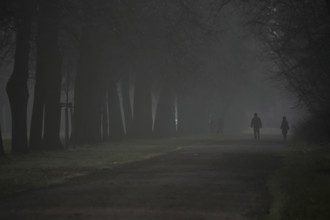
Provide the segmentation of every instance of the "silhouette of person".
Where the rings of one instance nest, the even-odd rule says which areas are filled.
[[[254,117],[252,119],[251,124],[251,128],[255,129],[254,130],[254,137],[256,140],[260,140],[260,128],[262,128],[262,124],[261,120],[258,116],[257,113],[254,113]]]
[[[221,133],[221,135],[223,135],[224,121],[220,118],[218,118],[217,123],[217,134]]]
[[[285,140],[287,139],[287,135],[289,128],[289,124],[286,118],[286,116],[283,116],[280,128],[282,131],[283,139]]]

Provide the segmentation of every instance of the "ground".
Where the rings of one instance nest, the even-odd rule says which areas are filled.
[[[203,143],[197,142],[177,149],[166,154],[100,170],[86,176],[73,178],[63,184],[43,189],[26,192],[0,200],[0,219],[22,220],[29,219],[45,219],[49,220],[58,219],[64,220],[69,219],[85,220],[102,219],[141,219],[145,220],[152,219],[189,220],[210,219],[225,220],[262,219],[268,214],[272,200],[268,185],[268,179],[281,165],[281,156],[284,146],[280,139],[270,139],[258,141],[247,139],[229,139],[227,140],[211,140]]]

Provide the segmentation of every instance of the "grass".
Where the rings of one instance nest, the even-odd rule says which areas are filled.
[[[16,156],[11,155],[0,159],[0,198],[11,196],[14,194],[28,190],[41,188],[57,184],[63,183],[67,180],[74,177],[84,175],[99,170],[111,168],[122,164],[145,159],[164,154],[179,149],[180,147],[188,145],[192,143],[196,143],[196,138],[170,138],[172,139],[152,140],[133,140],[95,145],[87,145],[76,147],[71,147],[65,150],[57,151],[52,151]]]
[[[325,220],[330,219],[330,146],[294,145],[296,146],[290,146],[291,150],[284,157],[284,165],[270,181],[270,187],[274,198],[274,202],[268,220]]]

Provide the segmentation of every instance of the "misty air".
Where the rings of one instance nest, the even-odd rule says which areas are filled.
[[[4,220],[71,219],[83,220],[102,219],[130,219],[207,220],[217,219],[243,220],[329,219],[330,197],[329,185],[330,163],[330,61],[330,0],[282,1],[276,0],[104,0],[0,0],[0,218]]]

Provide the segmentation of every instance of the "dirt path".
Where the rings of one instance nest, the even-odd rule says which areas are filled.
[[[267,179],[280,165],[280,158],[278,154],[283,148],[281,143],[273,141],[263,141],[259,142],[243,140],[229,140],[227,141],[216,141],[203,145],[190,146],[163,156],[120,166],[113,169],[105,170],[86,177],[74,179],[64,185],[27,193],[8,199],[0,201],[0,219],[5,220],[45,219],[50,220],[57,219],[61,220],[72,219],[82,220],[105,219],[141,219],[145,220],[157,219],[182,220],[186,219],[195,220],[203,219],[232,220],[251,219],[256,220],[261,219],[267,213],[271,200],[266,184]]]

